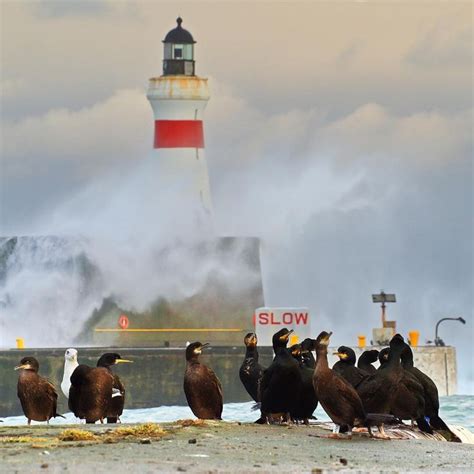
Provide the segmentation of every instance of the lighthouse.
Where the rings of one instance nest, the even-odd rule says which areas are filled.
[[[191,33],[182,27],[182,19],[177,17],[177,26],[167,33],[163,41],[163,61],[162,76],[150,78],[147,96],[153,110],[154,118],[154,142],[155,157],[159,164],[160,182],[168,183],[176,189],[176,195],[181,204],[198,214],[200,222],[212,223],[212,207],[207,166],[204,151],[205,146],[203,116],[209,97],[207,78],[196,76],[196,65],[194,53],[196,42]]]

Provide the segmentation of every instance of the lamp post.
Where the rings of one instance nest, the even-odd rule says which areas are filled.
[[[462,324],[466,324],[466,322],[462,317],[454,318],[447,317],[439,320],[436,325],[435,330],[435,338],[434,342],[436,346],[445,346],[445,344],[443,340],[438,336],[438,328],[441,322],[448,320],[458,321],[462,323]]]

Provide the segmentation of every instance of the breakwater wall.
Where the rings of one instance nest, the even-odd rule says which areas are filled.
[[[98,359],[104,352],[118,352],[123,358],[134,360],[134,364],[121,364],[113,368],[121,378],[127,391],[125,408],[144,408],[165,405],[184,405],[186,402],[182,386],[185,367],[184,348],[95,348],[78,348],[80,363],[95,366]],[[18,375],[14,368],[22,358],[28,355],[38,359],[40,366],[40,374],[48,378],[58,389],[58,413],[68,412],[67,401],[60,389],[63,373],[65,348],[45,348],[43,349],[13,349],[0,351],[0,417],[18,415],[22,414],[16,387]],[[202,361],[212,367],[221,381],[223,387],[225,403],[250,401],[250,398],[241,384],[238,373],[245,353],[244,347],[214,347],[208,350],[207,354],[202,356]],[[415,365],[432,377],[438,387],[440,395],[455,395],[457,379],[455,347],[419,347],[414,349]],[[260,362],[264,367],[270,364],[273,356],[272,349],[264,346],[260,351]],[[330,355],[330,364],[335,363],[335,356]],[[354,348],[358,356],[362,351],[358,348]]]

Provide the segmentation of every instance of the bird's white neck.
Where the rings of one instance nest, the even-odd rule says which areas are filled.
[[[75,360],[65,360],[64,369],[63,379],[61,383],[61,388],[67,399],[69,395],[70,384],[71,386],[70,378],[72,374],[78,365],[79,365],[76,358]]]

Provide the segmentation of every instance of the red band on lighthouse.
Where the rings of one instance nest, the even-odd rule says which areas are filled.
[[[204,141],[203,124],[201,120],[155,120],[155,129],[154,148],[204,148]]]

